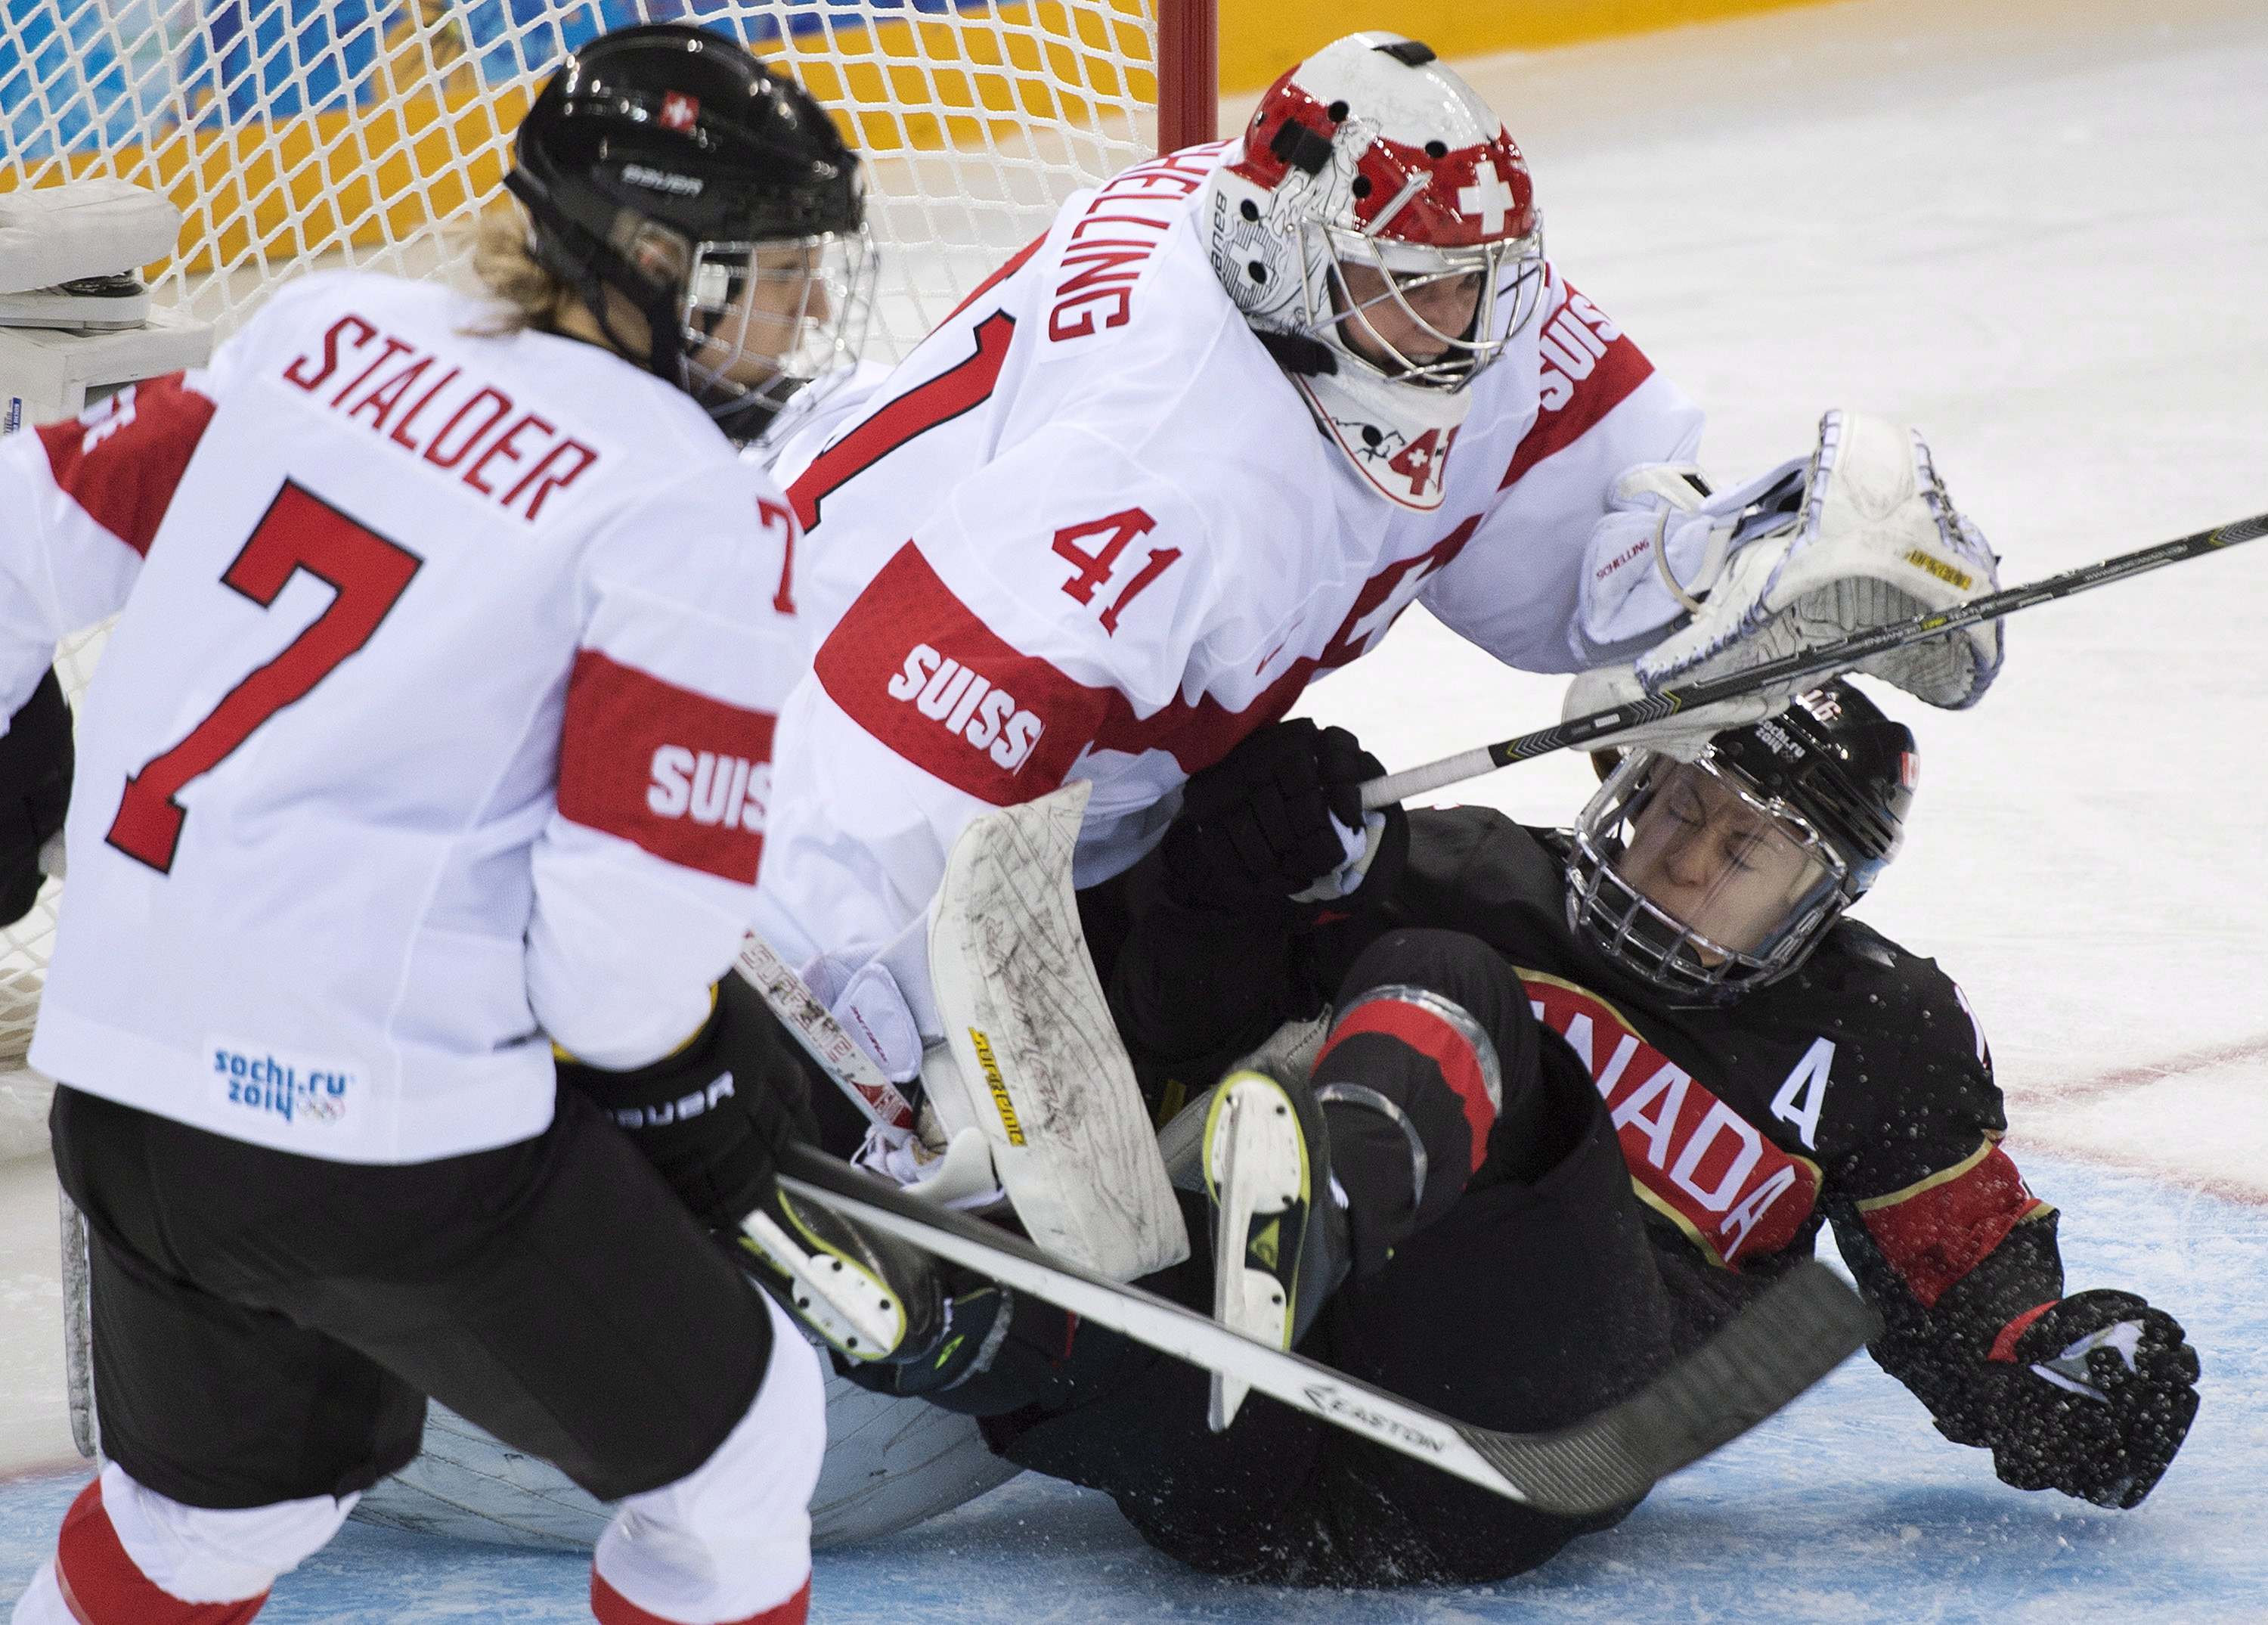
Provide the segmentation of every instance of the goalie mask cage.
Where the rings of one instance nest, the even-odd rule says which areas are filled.
[[[644,21],[687,22],[735,38],[828,107],[866,164],[870,222],[881,255],[878,296],[865,353],[894,361],[1011,253],[1043,231],[1063,198],[1152,153],[1212,138],[1217,99],[1214,0],[8,0],[0,12],[0,192],[108,175],[165,193],[187,217],[173,259],[146,270],[154,301],[228,336],[286,278],[342,264],[469,284],[474,221],[500,197],[515,125],[563,55],[600,33]],[[29,917],[0,934],[0,1072],[21,1064],[55,919],[53,884]],[[97,648],[85,639],[61,651],[62,679],[76,698]]]

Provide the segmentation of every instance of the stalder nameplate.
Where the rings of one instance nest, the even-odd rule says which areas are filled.
[[[977,1123],[991,1144],[997,1173],[1034,1241],[1049,1252],[1116,1280],[1133,1280],[1189,1257],[1189,1239],[1130,1064],[1119,1041],[1081,931],[1071,879],[1072,853],[1090,786],[1077,781],[1040,800],[984,815],[957,839],[931,915],[931,972],[947,1038]]]

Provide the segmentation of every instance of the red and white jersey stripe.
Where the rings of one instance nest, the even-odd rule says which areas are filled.
[[[743,928],[766,836],[774,717],[807,659],[788,575],[798,528],[783,494],[681,393],[599,348],[547,335],[481,336],[492,311],[435,285],[348,273],[289,286],[202,372],[158,380],[0,447],[0,717],[23,701],[63,634],[123,610],[84,705],[68,841],[71,876],[32,1060],[77,1087],[238,1138],[337,1161],[410,1162],[512,1142],[546,1126],[554,1089],[551,1041],[602,1065],[643,1064],[697,1026]]]
[[[1539,315],[1478,382],[1466,422],[1425,456],[1362,473],[1327,435],[1216,280],[1197,211],[1219,144],[1167,155],[1071,198],[1052,226],[849,410],[839,402],[786,441],[775,467],[808,535],[798,600],[817,648],[814,670],[784,711],[773,866],[760,892],[758,922],[789,957],[854,965],[891,941],[926,905],[958,831],[988,807],[1030,800],[1075,777],[1093,782],[1076,878],[1088,885],[1130,865],[1158,839],[1182,781],[1292,706],[1310,681],[1366,654],[1414,601],[1512,664],[1554,672],[1590,663],[1572,630],[1585,545],[1616,476],[1634,462],[1690,459],[1701,435],[1701,415],[1598,310],[1554,276]],[[1403,506],[1373,483],[1395,475],[1442,485],[1438,507]]]

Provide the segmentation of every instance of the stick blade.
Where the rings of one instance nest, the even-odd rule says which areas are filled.
[[[1636,1395],[1566,1429],[1539,1436],[1514,1436],[1476,1428],[1461,1429],[1469,1443],[1543,1510],[1577,1517],[1637,1502],[1660,1479],[1692,1464],[1766,1419],[1822,1378],[1881,1330],[1876,1315],[1832,1270],[1808,1259],[1763,1294],[1712,1340]]]

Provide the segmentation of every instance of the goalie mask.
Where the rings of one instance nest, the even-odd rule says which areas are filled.
[[[1422,43],[1371,32],[1344,37],[1284,75],[1267,92],[1246,129],[1241,156],[1212,172],[1204,203],[1211,266],[1233,300],[1353,462],[1383,495],[1424,511],[1440,505],[1442,465],[1471,401],[1468,387],[1533,316],[1544,284],[1542,234],[1528,169],[1517,147],[1481,99]]]
[[[1651,750],[1628,752],[1580,815],[1573,832],[1566,905],[1570,925],[1606,957],[1664,989],[1697,1002],[1726,1002],[1793,971],[1844,911],[1867,891],[1897,852],[1916,779],[1917,749],[1908,728],[1888,719],[1857,690],[1837,681],[1800,697],[1779,716],[1716,735],[1698,761],[1688,764]]]
[[[734,439],[753,439],[797,389],[856,360],[871,303],[873,250],[865,229],[858,163],[822,110],[797,85],[772,75],[736,42],[688,26],[651,24],[602,35],[578,51],[543,88],[515,137],[514,167],[505,182],[533,217],[536,258],[574,289],[618,351],[694,397]],[[609,313],[606,290],[617,291],[644,317],[650,338],[643,347],[624,341]]]

